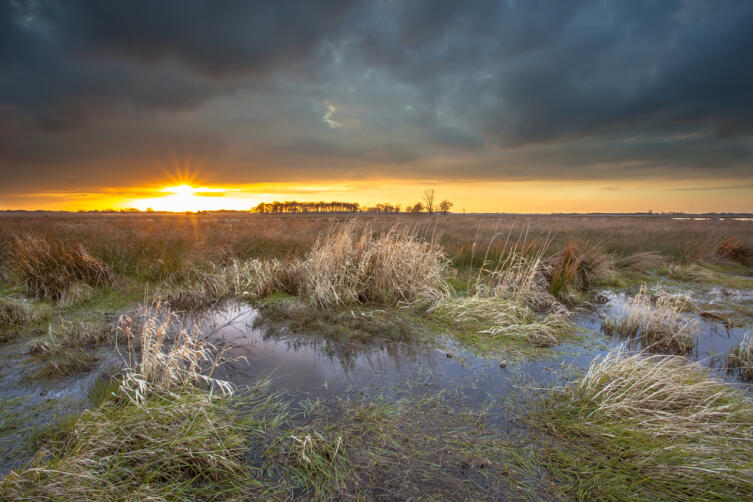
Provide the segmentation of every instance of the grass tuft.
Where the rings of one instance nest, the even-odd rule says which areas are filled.
[[[750,333],[746,333],[741,342],[735,347],[731,351],[728,356],[727,363],[728,372],[739,375],[744,381],[753,381],[753,337]]]
[[[577,304],[580,300],[579,293],[588,291],[594,284],[612,279],[615,275],[615,262],[611,256],[602,252],[596,245],[571,239],[559,253],[547,259],[544,264],[544,271],[549,280],[551,293],[555,298],[568,304]]]
[[[59,301],[71,287],[78,283],[83,283],[93,287],[113,284],[114,275],[110,268],[98,259],[90,254],[82,244],[67,244],[60,240],[48,239],[31,235],[16,237],[11,246],[7,259],[6,267],[23,285],[28,295],[37,298],[48,298]]]
[[[753,464],[750,453],[753,443],[753,402],[743,394],[710,373],[707,369],[680,356],[629,354],[619,348],[594,361],[582,380],[556,390],[544,403],[538,415],[539,423],[563,442],[543,457],[553,473],[577,498],[619,500],[639,498],[658,499],[747,499],[753,492]]]
[[[27,469],[12,472],[0,481],[0,489],[7,500],[182,500],[222,500],[239,499],[249,495],[252,487],[250,472],[244,465],[248,436],[254,434],[253,422],[248,415],[241,420],[226,398],[220,398],[196,389],[185,389],[168,397],[154,396],[139,405],[121,405],[114,401],[104,401],[97,409],[86,411],[68,426],[71,430],[50,439],[35,457]]]
[[[21,298],[0,296],[0,330],[11,328],[31,321],[34,317],[34,309],[31,301]]]
[[[726,240],[717,248],[716,253],[717,256],[724,259],[747,266],[753,266],[753,246],[745,243],[733,237]]]
[[[687,303],[687,298],[673,296],[660,289],[654,302],[650,296],[644,283],[633,298],[627,301],[616,318],[607,318],[602,321],[602,327],[605,332],[631,338],[637,337],[648,350],[657,352],[687,354],[693,350],[700,332],[700,327],[697,321],[685,317],[681,314]]]
[[[503,298],[488,298],[475,296],[450,299],[433,308],[435,315],[450,321],[457,326],[473,330],[477,336],[492,340],[521,339],[536,347],[548,347],[559,343],[564,336],[574,331],[574,326],[568,318],[567,311],[549,313],[546,317],[538,315],[528,307]]]
[[[386,304],[411,303],[421,300],[445,298],[448,293],[444,280],[449,262],[437,244],[419,239],[417,233],[405,227],[394,227],[383,234],[377,234],[369,227],[360,227],[351,221],[334,229],[318,240],[301,265],[302,280],[301,291],[320,307],[362,303],[377,303]]]

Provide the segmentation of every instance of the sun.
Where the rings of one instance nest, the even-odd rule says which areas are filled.
[[[237,210],[246,210],[252,207],[251,201],[237,197],[239,189],[233,188],[196,187],[185,183],[169,186],[155,190],[156,197],[140,199],[133,201],[132,206],[142,210],[152,209],[158,211],[179,212],[228,209]],[[236,197],[231,196],[234,193]]]

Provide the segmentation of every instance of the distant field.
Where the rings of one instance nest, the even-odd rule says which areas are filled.
[[[51,213],[40,216],[27,215],[0,216],[0,246],[18,235],[33,233],[47,237],[82,243],[95,255],[122,273],[138,275],[145,278],[163,277],[189,264],[210,260],[257,257],[281,257],[303,254],[329,228],[352,217],[347,215],[325,216],[230,214],[220,215],[120,214],[106,215]],[[457,264],[467,264],[484,256],[487,246],[492,257],[501,253],[505,245],[523,238],[528,246],[545,247],[545,252],[555,252],[572,239],[596,243],[606,252],[621,256],[647,251],[658,251],[673,261],[691,261],[712,255],[721,243],[731,238],[750,243],[753,239],[753,221],[724,219],[694,220],[675,219],[665,216],[534,216],[458,215],[445,216],[409,215],[390,216],[360,215],[354,218],[357,224],[368,225],[378,232],[397,224],[410,226],[438,240],[444,250]]]

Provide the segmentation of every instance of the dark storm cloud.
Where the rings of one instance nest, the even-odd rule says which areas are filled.
[[[0,1],[0,168],[4,174],[32,165],[31,177],[62,168],[93,174],[109,155],[120,160],[158,154],[160,146],[195,140],[223,178],[253,176],[261,154],[280,175],[308,170],[311,176],[332,175],[347,164],[350,173],[380,165],[379,176],[433,177],[603,179],[675,174],[681,177],[750,176],[753,151],[753,2],[745,1],[433,1],[126,1]],[[101,180],[111,179],[102,167]]]

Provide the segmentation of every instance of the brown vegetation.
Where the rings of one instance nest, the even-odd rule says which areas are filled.
[[[731,237],[723,242],[716,250],[716,255],[724,259],[747,266],[753,265],[753,246],[746,244],[734,237]]]
[[[38,298],[47,298],[58,300],[64,297],[66,290],[81,282],[94,287],[113,283],[114,275],[109,267],[89,252],[83,244],[69,244],[55,238],[46,238],[29,234],[22,237],[17,237],[12,241],[6,267],[9,271],[24,287],[28,295]]]

